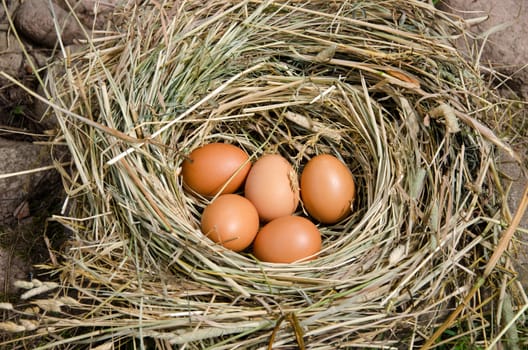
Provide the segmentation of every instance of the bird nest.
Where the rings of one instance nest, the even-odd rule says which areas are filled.
[[[421,1],[213,1],[153,2],[124,8],[115,16],[113,31],[93,40],[50,71],[47,90],[62,133],[56,147],[66,144],[71,154],[72,168],[61,168],[67,195],[63,215],[53,217],[72,231],[67,250],[52,270],[61,274],[61,291],[43,307],[49,345],[93,343],[103,346],[132,344],[165,348],[179,344],[184,348],[308,348],[319,349],[365,347],[425,346],[439,325],[450,323],[435,345],[455,342],[462,336],[476,343],[490,341],[494,335],[488,318],[502,272],[492,271],[482,284],[491,294],[467,297],[496,247],[501,227],[502,197],[498,196],[493,150],[497,147],[509,150],[480,120],[498,112],[478,71],[449,44],[464,33],[459,22]],[[233,252],[211,241],[200,232],[200,213],[211,200],[191,193],[184,188],[180,174],[182,163],[191,150],[211,142],[232,143],[247,151],[253,161],[268,151],[283,155],[299,173],[309,158],[327,152],[343,160],[353,174],[358,188],[351,215],[337,224],[317,224],[323,238],[323,248],[317,259],[290,264],[275,264],[257,261],[249,251]],[[445,318],[464,301],[465,305],[456,324]],[[296,215],[306,216],[301,205]]]

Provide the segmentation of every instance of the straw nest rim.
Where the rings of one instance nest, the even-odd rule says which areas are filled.
[[[213,1],[201,8],[193,1],[128,9],[122,16],[130,18],[119,35],[90,43],[91,47],[75,55],[72,66],[65,65],[66,75],[50,74],[55,111],[75,166],[74,176],[63,172],[69,187],[69,214],[55,218],[71,228],[78,241],[67,257],[70,282],[77,286],[99,282],[102,287],[92,292],[137,307],[141,299],[144,321],[151,326],[139,333],[176,344],[216,344],[219,348],[233,346],[263,347],[272,335],[275,342],[289,345],[301,342],[288,331],[273,329],[280,315],[295,315],[294,328],[320,346],[341,338],[358,345],[363,335],[373,342],[397,345],[396,339],[379,340],[388,327],[413,328],[403,324],[410,319],[427,319],[419,336],[429,333],[433,319],[476,278],[465,266],[471,265],[472,252],[490,249],[496,233],[490,219],[501,208],[499,203],[483,206],[484,197],[493,198],[488,172],[492,157],[489,141],[501,145],[497,139],[483,139],[478,133],[486,128],[471,116],[472,109],[487,106],[476,95],[480,78],[445,41],[460,33],[460,28],[444,14],[419,1],[387,1],[384,6],[374,3],[252,1],[237,2]],[[214,141],[236,143],[255,159],[268,151],[283,154],[299,172],[308,158],[319,153],[331,153],[344,160],[357,178],[358,195],[353,215],[336,225],[321,225],[324,249],[318,259],[289,265],[261,263],[247,254],[231,252],[205,238],[199,230],[199,214],[209,200],[185,192],[178,172],[185,155],[196,147]],[[189,317],[180,325],[172,316],[180,313]],[[137,287],[142,295],[124,295]],[[166,302],[167,295],[178,300],[172,305]],[[440,23],[426,29],[423,22]]]

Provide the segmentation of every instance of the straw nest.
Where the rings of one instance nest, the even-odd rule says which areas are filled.
[[[61,128],[61,141],[71,150],[72,168],[61,170],[68,195],[62,216],[54,216],[73,233],[66,254],[51,270],[61,276],[61,287],[54,297],[36,304],[43,311],[40,334],[62,334],[43,347],[89,342],[103,346],[131,344],[168,348],[179,344],[188,348],[290,348],[415,347],[424,343],[478,281],[486,261],[494,251],[501,228],[502,197],[496,191],[498,175],[493,165],[493,144],[508,150],[478,119],[497,112],[497,106],[487,100],[493,98],[475,67],[461,58],[448,42],[464,33],[460,23],[421,1],[236,1],[214,0],[153,3],[125,7],[114,19],[115,31],[93,40],[80,52],[69,54],[61,66],[52,68],[47,89]],[[337,225],[319,225],[324,241],[323,251],[316,260],[291,264],[272,264],[256,261],[250,254],[231,252],[205,238],[199,230],[200,213],[210,200],[186,192],[178,172],[186,155],[197,146],[216,141],[237,144],[255,159],[267,152],[276,152],[288,158],[298,172],[317,153],[331,153],[344,160],[356,178],[358,191],[352,215]],[[489,342],[495,334],[486,313],[490,311],[502,273],[494,272],[484,283],[490,294],[471,297],[459,320],[459,333],[476,343]]]

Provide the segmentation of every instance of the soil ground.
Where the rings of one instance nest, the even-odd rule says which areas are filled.
[[[480,57],[480,62],[487,67],[497,71],[495,83],[502,94],[507,96],[516,95],[527,103],[528,99],[528,25],[528,3],[524,0],[442,0],[440,8],[468,20],[475,19],[480,19],[477,23],[469,28],[475,38],[472,49],[467,47],[466,43],[460,43],[460,49],[468,54]],[[509,139],[512,145],[524,160],[524,164],[520,165],[506,156],[502,156],[500,164],[501,171],[506,175],[504,185],[509,191],[509,201],[510,212],[514,213],[522,199],[525,188],[528,184],[527,170],[528,140],[528,109],[526,105],[509,123],[498,123],[494,126],[496,133]],[[514,240],[515,246],[512,250],[516,259],[513,262],[519,274],[519,280],[528,291],[528,247],[525,242],[528,242],[528,233],[518,232]],[[528,228],[528,213],[525,213],[519,227]]]

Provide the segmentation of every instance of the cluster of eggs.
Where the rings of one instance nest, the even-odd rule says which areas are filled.
[[[289,263],[304,259],[314,259],[322,248],[322,240],[320,232],[314,221],[323,224],[333,224],[343,219],[350,214],[351,206],[355,196],[355,185],[352,174],[346,165],[337,158],[328,154],[317,155],[309,160],[302,171],[300,178],[287,159],[278,154],[265,154],[252,164],[247,153],[235,145],[224,143],[211,143],[195,149],[187,156],[182,165],[182,177],[184,185],[190,190],[203,196],[215,198],[204,210],[201,219],[201,231],[205,236],[229,249],[239,252],[252,247],[253,256],[262,261],[280,263]],[[309,217],[295,215],[301,201]],[[234,193],[243,187],[243,195]]]

